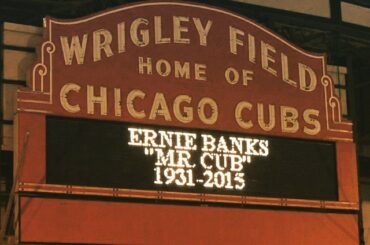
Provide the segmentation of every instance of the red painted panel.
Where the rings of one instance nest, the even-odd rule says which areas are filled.
[[[351,214],[341,214],[289,211],[263,210],[198,206],[161,205],[113,202],[32,198],[21,197],[21,242],[99,243],[104,244],[175,244],[179,245],[184,244],[245,244],[304,245],[309,244],[316,245],[320,244],[353,245],[358,243],[357,215]]]
[[[357,173],[356,154],[356,149],[354,143],[344,142],[336,142],[337,162],[338,182],[338,186],[339,200],[342,201],[359,202],[358,183]]]
[[[337,139],[352,140],[352,124],[341,119],[340,104],[333,92],[333,83],[326,73],[326,63],[323,55],[309,53],[298,48],[261,26],[252,21],[229,12],[207,6],[182,2],[149,2],[123,6],[76,20],[58,20],[49,18],[45,20],[45,39],[40,48],[38,62],[33,68],[31,82],[26,90],[18,94],[18,109],[36,111],[64,116],[135,122],[197,128],[206,128],[238,132],[321,139]],[[88,109],[88,86],[93,86],[93,96],[100,96],[100,86],[106,89],[106,112],[102,111],[97,100],[92,111]],[[205,123],[198,114],[199,102],[205,98],[212,98],[217,106],[206,106],[205,114],[208,118],[212,111],[218,111],[215,122]],[[178,95],[187,95],[190,101],[181,101],[180,113],[185,114],[184,107],[190,107],[193,111],[193,117],[188,120],[181,120],[175,112],[175,101]],[[175,76],[175,62],[189,65],[189,77]],[[234,77],[244,78],[242,69],[253,73],[253,78],[245,83],[234,81]],[[267,129],[269,104],[275,108],[272,114],[275,121],[274,125]],[[147,68],[140,69],[140,57],[146,60],[151,59],[151,72],[147,72]],[[291,112],[285,114],[282,106],[295,108],[298,118],[289,120]],[[128,94],[135,90],[140,90],[144,96],[127,101]],[[296,121],[298,128],[290,131],[282,128],[284,119],[290,125]],[[133,41],[136,35],[141,39],[143,34],[148,36],[147,42],[139,44]],[[128,108],[131,104],[138,111],[145,112],[140,116],[134,116]],[[153,102],[157,95],[163,95],[160,107],[153,106]],[[199,64],[204,72],[201,79],[194,75]],[[210,29],[202,39],[199,25],[204,29],[208,24]],[[243,107],[239,115],[236,108],[239,103],[250,103]],[[77,54],[67,52],[81,46],[82,51]],[[74,83],[74,88],[65,89],[66,84]],[[258,104],[263,105],[263,112],[258,113]],[[168,114],[165,118],[162,113],[168,107]],[[233,71],[228,83],[229,68]],[[318,129],[314,132],[307,133],[307,129]],[[105,38],[110,46],[103,46]],[[66,108],[63,100],[73,108]],[[79,37],[79,43],[70,44]],[[244,123],[248,125],[240,125],[240,117]],[[306,84],[301,78],[306,76]],[[176,41],[176,35],[182,37]],[[315,74],[311,80],[309,74]],[[308,109],[316,111],[311,114]],[[76,56],[81,58],[78,63]]]
[[[46,134],[45,115],[42,114],[18,112],[17,116],[18,124],[18,134],[18,141],[17,139],[18,149],[16,151],[18,162],[15,164],[23,164],[22,171],[20,181],[22,182],[45,183],[46,159],[46,138]]]

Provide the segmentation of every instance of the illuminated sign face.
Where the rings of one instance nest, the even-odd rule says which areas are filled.
[[[154,130],[146,129],[128,128],[130,137],[129,145],[134,146],[139,146],[145,148],[145,155],[155,155],[156,160],[154,166],[155,177],[154,184],[161,185],[194,186],[199,182],[203,187],[210,188],[243,190],[246,185],[244,177],[244,167],[247,163],[251,163],[251,156],[268,156],[268,140],[262,140],[250,138],[232,137],[227,137],[221,136],[217,138],[208,134],[201,134],[201,146],[196,145],[198,134],[172,131]],[[198,179],[194,179],[194,168],[200,165],[203,178]],[[200,153],[200,159],[194,159],[192,152]],[[197,151],[199,146],[201,152]]]
[[[145,190],[174,191],[188,193],[208,193],[240,196],[245,195],[337,200],[337,189],[334,145],[330,143],[288,139],[274,137],[256,136],[215,131],[195,130],[143,125],[137,125],[113,122],[105,122],[49,117],[47,121],[47,184],[64,184]]]

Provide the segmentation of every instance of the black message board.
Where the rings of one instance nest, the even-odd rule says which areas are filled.
[[[335,149],[335,144],[328,142],[262,136],[197,129],[189,129],[114,122],[54,117],[47,117],[47,154],[46,183],[53,184],[120,188],[219,194],[327,200],[338,200]]]

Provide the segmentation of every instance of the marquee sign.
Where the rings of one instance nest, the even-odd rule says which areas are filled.
[[[45,18],[45,40],[39,51],[40,62],[33,68],[30,86],[31,90],[18,93],[18,109],[22,111],[37,111],[43,113],[85,118],[146,123],[161,125],[172,125],[189,128],[204,128],[251,133],[331,140],[336,139],[351,140],[351,123],[342,121],[339,101],[333,94],[333,83],[327,74],[324,56],[308,53],[296,47],[262,27],[242,17],[217,9],[185,3],[151,2],[120,8],[78,20],[69,21]]]
[[[124,6],[75,20],[45,19],[45,38],[38,51],[38,60],[32,70],[28,88],[18,92],[18,160],[25,163],[19,186],[20,191],[52,192],[85,195],[100,195],[209,202],[243,203],[356,209],[356,187],[350,183],[355,175],[354,166],[343,167],[353,152],[351,123],[342,119],[340,105],[333,92],[333,82],[326,72],[325,56],[303,51],[254,22],[226,11],[201,5],[179,2],[150,2]]]

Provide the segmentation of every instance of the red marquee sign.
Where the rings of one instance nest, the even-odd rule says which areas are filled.
[[[184,3],[163,3],[154,2],[124,7],[76,20],[45,19],[45,40],[39,51],[39,61],[33,69],[29,89],[18,94],[18,110],[30,111],[56,115],[177,126],[184,127],[216,129],[220,130],[305,138],[348,141],[352,139],[352,124],[341,119],[340,103],[333,93],[333,82],[326,72],[325,56],[309,53],[294,46],[266,29],[243,17],[218,9]]]
[[[280,236],[282,244],[304,244],[321,242],[327,244],[358,244],[357,223],[358,198],[355,149],[352,137],[352,123],[342,119],[340,102],[334,94],[333,80],[327,74],[325,56],[308,52],[296,47],[267,29],[246,18],[214,7],[184,2],[144,2],[120,7],[73,20],[61,20],[47,17],[44,21],[44,39],[38,50],[37,61],[31,70],[28,87],[18,91],[16,132],[15,161],[22,170],[17,188],[20,193],[20,241],[25,242],[127,244],[131,243],[190,244],[176,226],[171,226],[171,233],[166,237],[156,236],[169,225],[161,217],[169,210],[168,217],[170,221],[182,220],[184,227],[195,234],[193,241],[222,241],[226,234],[233,234],[232,222],[212,240],[212,230],[222,226],[223,217],[229,217],[247,227],[269,217],[281,225],[281,230],[263,227],[262,222],[256,229],[270,231],[270,236],[246,237],[229,236],[234,244],[254,243],[259,244],[270,243],[270,238]],[[141,152],[145,161],[156,152],[157,158],[154,167],[154,185],[185,186],[189,191],[163,190],[92,184],[88,185],[59,182],[49,182],[53,174],[62,171],[57,160],[65,153],[54,156],[54,165],[49,165],[51,148],[58,149],[59,135],[53,136],[53,130],[58,131],[59,122],[69,118],[83,121],[110,122],[103,127],[115,127],[119,135],[121,125],[129,125],[124,135],[127,140],[122,148],[127,155]],[[330,176],[320,175],[318,168],[312,168],[323,180],[334,178],[331,198],[319,198],[309,193],[299,196],[253,195],[218,192],[231,190],[237,192],[247,186],[243,166],[258,159],[268,166],[271,141],[276,145],[287,141],[293,142],[306,142],[312,150],[319,143],[333,163]],[[105,197],[114,198],[131,198],[240,205],[256,205],[333,210],[346,210],[353,213],[333,214],[267,210],[242,209],[238,211],[220,208],[204,210],[200,207],[144,204],[140,203],[110,202],[100,199]],[[331,219],[346,223],[344,230],[334,229],[336,234],[329,236],[324,232],[317,232],[310,237],[292,236],[291,229],[314,230],[323,219],[329,226]],[[115,228],[130,226],[134,221],[141,228],[108,238],[111,231],[120,232]],[[204,188],[217,188],[214,192],[192,191],[191,188],[205,181]],[[106,226],[96,234],[94,226],[103,215]],[[83,145],[72,145],[76,156],[83,151]],[[59,224],[77,228],[66,232],[57,228]],[[49,198],[49,193],[66,195],[67,199]],[[205,179],[197,179],[195,168],[202,169]],[[169,162],[171,151],[177,153],[177,163]],[[79,211],[82,206],[89,210],[89,218]],[[299,171],[300,155],[296,153],[297,163],[292,165]],[[191,154],[198,156],[199,163],[189,161]],[[156,234],[146,240],[139,235],[144,233]],[[95,201],[88,201],[80,196],[100,197]],[[89,140],[93,141],[96,127],[92,127]],[[233,162],[230,166],[222,165],[220,159]],[[95,167],[98,174],[101,166],[90,165],[86,171]],[[139,166],[136,160],[132,163],[132,169]],[[27,196],[28,193],[39,193],[37,197]],[[67,178],[74,174],[69,171],[64,172]],[[73,165],[67,155],[65,163]],[[147,220],[160,220],[155,225]],[[75,195],[75,200],[68,199],[69,195]],[[63,132],[72,133],[67,126]],[[321,160],[312,158],[319,166]],[[50,216],[56,224],[49,224]],[[70,215],[57,214],[60,210]],[[204,228],[205,233],[196,233]],[[130,125],[141,125],[139,129]],[[174,137],[182,139],[175,142]],[[201,229],[194,227],[195,222]]]

